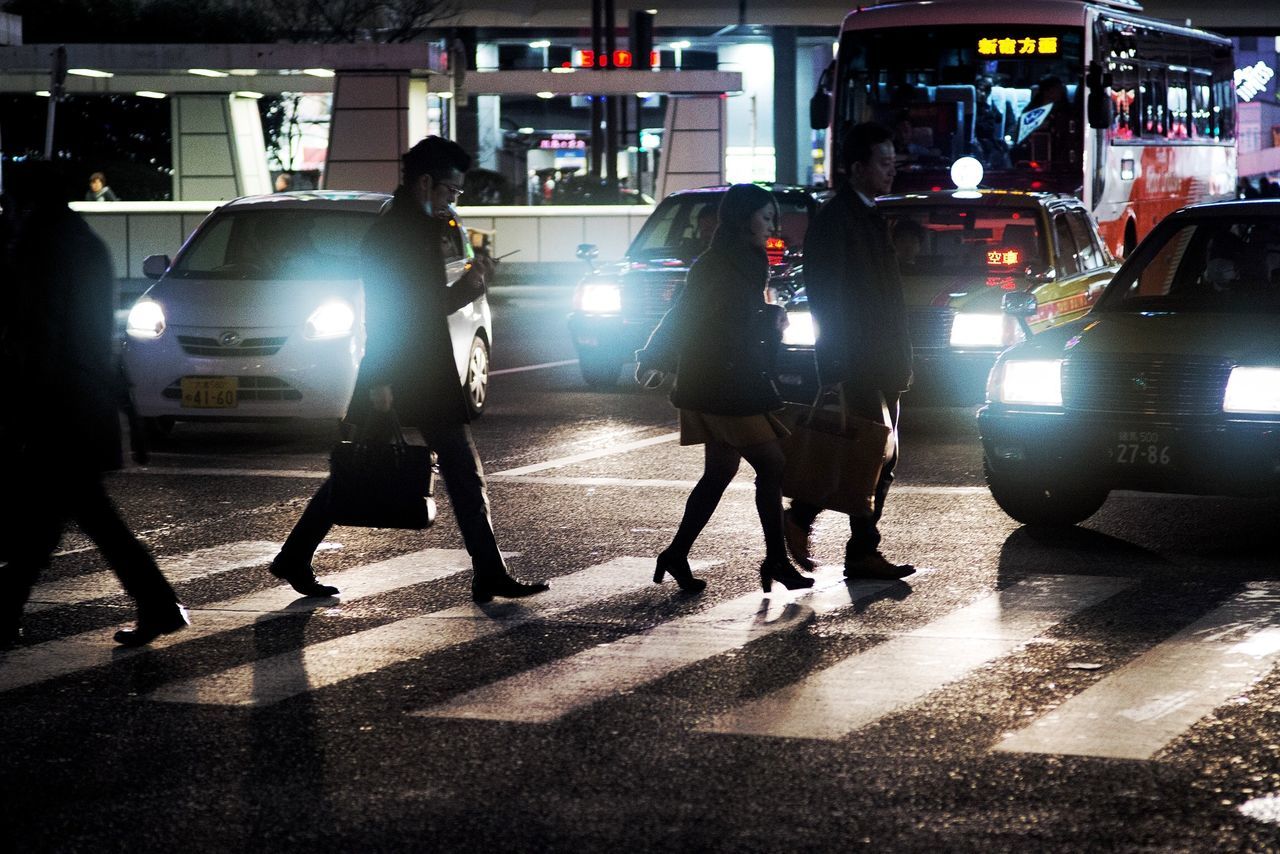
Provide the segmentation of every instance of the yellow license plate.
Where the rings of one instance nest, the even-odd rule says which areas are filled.
[[[234,408],[238,406],[237,399],[238,383],[236,377],[183,377],[181,381],[181,403],[184,408]]]

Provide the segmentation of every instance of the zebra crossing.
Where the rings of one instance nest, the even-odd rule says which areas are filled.
[[[688,726],[706,735],[839,741],[895,713],[929,714],[928,696],[1008,658],[1087,608],[1124,608],[1113,600],[1139,583],[1134,577],[1038,574],[964,602],[912,629],[890,633],[868,647],[795,676],[787,685],[751,698],[705,697],[709,712]],[[759,640],[856,622],[861,607],[903,582],[843,580],[838,567],[823,567],[810,590],[764,594],[757,591],[716,599],[714,588],[657,624],[642,620],[615,639],[472,687],[405,714],[423,720],[483,720],[525,726],[548,725],[730,653],[749,656]],[[989,746],[993,752],[1152,760],[1202,720],[1270,674],[1280,657],[1280,582],[1249,582],[1173,634],[1112,669],[1055,708],[1047,709]],[[573,620],[572,611],[589,606],[636,617],[643,596],[679,596],[671,585],[652,587],[652,557],[620,556],[552,578],[550,594],[488,606],[465,603],[368,626],[363,620],[347,631],[290,650],[157,685],[139,701],[200,708],[268,706],[468,644],[482,644],[527,624]],[[460,549],[425,549],[325,576],[343,591],[339,598],[306,599],[282,585],[192,608],[192,627],[139,649],[116,648],[107,629],[85,631],[0,654],[0,694],[113,665],[125,660],[225,635],[291,614],[326,609],[339,614],[350,603],[470,572],[469,557]],[[270,543],[248,541],[182,554],[160,562],[172,579],[186,581],[267,565],[276,548]],[[38,587],[29,611],[43,611],[119,593],[98,572]],[[921,591],[936,583],[941,572],[922,570],[906,582]],[[704,575],[716,564],[704,561],[694,567]]]

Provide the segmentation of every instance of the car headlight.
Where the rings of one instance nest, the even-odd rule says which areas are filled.
[[[141,299],[132,307],[127,317],[126,326],[126,331],[129,336],[141,339],[156,339],[162,334],[166,327],[164,312],[160,304],[150,299]]]
[[[811,312],[807,311],[796,311],[787,313],[788,327],[783,331],[783,345],[809,347],[815,346],[816,341],[816,328]]]
[[[992,401],[1002,403],[1047,406],[1062,406],[1061,375],[1062,359],[1048,360],[1007,360],[997,365],[992,371],[988,394]]]
[[[591,313],[620,313],[622,306],[621,287],[613,283],[585,283],[579,286],[576,296],[577,308],[581,311]]]
[[[1006,316],[1002,314],[968,313],[962,312],[955,315],[952,325],[950,337],[950,346],[960,348],[990,348],[1007,346],[1010,342],[1007,337]]]
[[[1246,413],[1280,413],[1280,368],[1268,367],[1234,367],[1230,374],[1225,393],[1223,405],[1223,412]]]
[[[327,339],[347,336],[353,331],[356,316],[351,306],[343,301],[335,300],[323,304],[312,313],[306,323],[305,336],[310,339]]]

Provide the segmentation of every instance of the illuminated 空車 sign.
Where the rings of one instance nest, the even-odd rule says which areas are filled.
[[[1274,70],[1259,59],[1254,65],[1234,71],[1234,80],[1238,98],[1242,101],[1248,102],[1265,90],[1275,75]]]
[[[1049,55],[1055,55],[1059,53],[1059,37],[1003,37],[979,38],[978,43],[978,54],[985,56]]]

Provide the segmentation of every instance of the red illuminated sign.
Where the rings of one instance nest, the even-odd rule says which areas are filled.
[[[996,249],[987,252],[987,263],[991,266],[1015,266],[1019,264],[1021,260],[1021,252],[1016,249]]]

